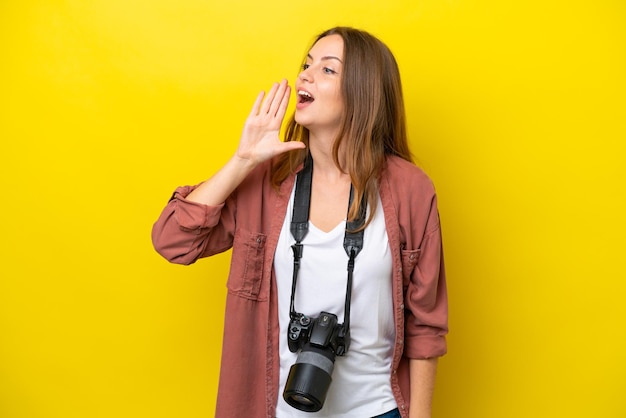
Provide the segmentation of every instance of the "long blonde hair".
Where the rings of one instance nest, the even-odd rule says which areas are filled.
[[[344,44],[344,54],[341,84],[341,93],[345,104],[345,108],[340,130],[333,147],[333,155],[336,166],[341,167],[339,159],[339,150],[342,145],[345,150],[344,168],[351,178],[355,193],[353,201],[348,213],[348,219],[353,220],[358,216],[363,195],[371,210],[366,225],[371,221],[377,206],[378,180],[388,155],[394,155],[412,162],[407,140],[405,111],[398,65],[392,53],[384,43],[369,33],[349,27],[336,27],[319,34],[313,44],[327,36],[336,34],[342,37]],[[281,155],[273,166],[272,184],[276,187],[302,163],[306,157],[308,150],[304,149]],[[308,129],[298,124],[292,115],[285,129],[285,141],[303,141],[308,147],[309,133]]]

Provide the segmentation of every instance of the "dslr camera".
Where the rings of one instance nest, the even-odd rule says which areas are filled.
[[[296,362],[291,366],[283,394],[285,401],[294,408],[308,412],[315,412],[320,410],[324,403],[328,389],[332,380],[331,376],[334,368],[335,357],[344,355],[348,350],[350,343],[349,330],[342,324],[338,324],[337,315],[322,311],[317,318],[304,315],[300,313],[294,313],[291,318],[288,330],[288,346],[291,352],[298,352]]]

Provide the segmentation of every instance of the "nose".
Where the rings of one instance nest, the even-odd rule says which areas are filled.
[[[311,66],[307,68],[302,70],[298,76],[299,80],[303,82],[312,82],[313,79],[310,70]]]

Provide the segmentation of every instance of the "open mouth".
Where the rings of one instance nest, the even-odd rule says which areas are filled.
[[[314,99],[312,95],[306,91],[302,90],[298,90],[298,103],[302,104],[305,103],[309,103],[314,101]]]

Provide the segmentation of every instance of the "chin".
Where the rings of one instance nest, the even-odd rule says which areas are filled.
[[[306,121],[308,120],[297,113],[299,112],[296,112],[294,116],[294,118],[295,122],[304,127],[308,129],[310,125],[310,121]]]

